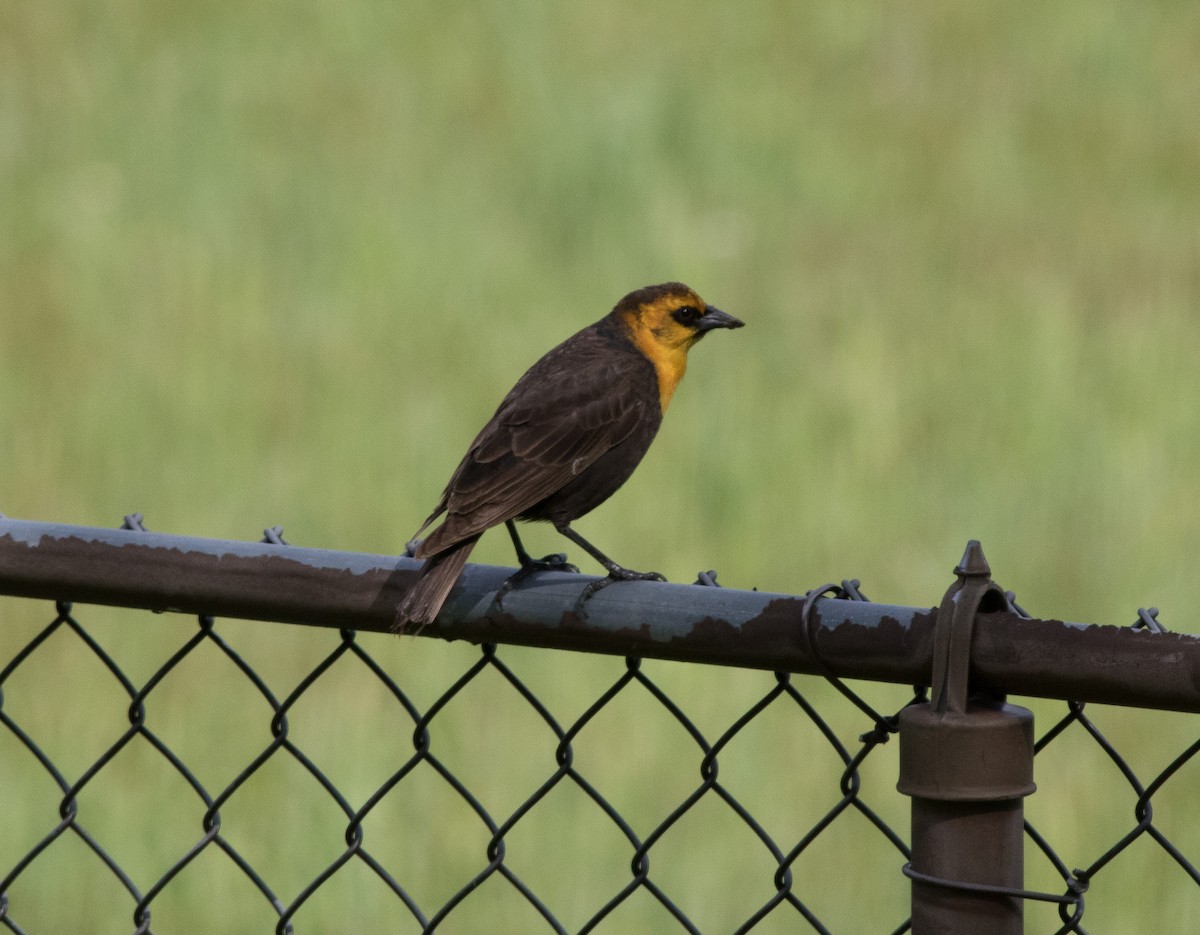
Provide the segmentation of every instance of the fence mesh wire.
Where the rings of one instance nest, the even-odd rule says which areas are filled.
[[[894,758],[866,794],[863,777],[885,747],[899,709],[924,695],[890,690],[895,707],[882,716],[856,691],[837,685],[853,706],[853,718],[828,713],[838,699],[821,680],[759,673],[761,691],[742,709],[722,712],[722,728],[704,730],[640,660],[630,657],[582,713],[563,719],[505,659],[510,650],[489,645],[423,705],[375,656],[398,641],[344,630],[322,634],[331,643],[281,698],[211,617],[201,617],[191,636],[161,636],[180,644],[155,670],[131,676],[85,624],[86,614],[61,601],[45,624],[25,644],[0,651],[0,779],[6,787],[40,792],[0,801],[0,825],[10,828],[0,852],[0,927],[33,934],[46,914],[26,897],[39,873],[56,877],[65,849],[73,845],[122,893],[135,933],[153,933],[155,910],[184,876],[209,894],[203,919],[190,918],[190,929],[235,931],[218,897],[231,873],[253,888],[279,934],[304,930],[306,908],[356,869],[385,890],[389,931],[477,931],[467,906],[500,900],[523,903],[522,931],[639,931],[626,912],[631,903],[654,903],[654,931],[865,931],[824,913],[821,875],[797,872],[803,858],[853,825],[856,842],[868,834],[895,872],[883,879],[865,880],[866,863],[852,856],[835,871],[869,903],[876,892],[907,893],[899,868],[910,858],[901,811],[878,807],[877,799],[894,795]],[[1081,704],[1072,703],[1036,743],[1039,758],[1071,739],[1093,745],[1114,764],[1129,792],[1118,798],[1123,818],[1094,855],[1060,855],[1052,832],[1026,825],[1031,852],[1045,856],[1039,871],[1059,880],[1057,917],[1034,931],[1084,932],[1086,896],[1124,851],[1150,843],[1175,867],[1166,889],[1194,921],[1198,908],[1194,828],[1175,827],[1171,838],[1153,808],[1200,751],[1200,739],[1152,774],[1138,775]],[[206,697],[203,681],[220,658],[246,688],[236,706],[255,714],[252,737],[269,721],[263,743],[240,737],[243,758],[224,776],[155,726],[162,695],[199,679],[187,704],[205,707],[228,699]],[[594,751],[582,756],[589,727],[618,707],[620,747],[604,753],[635,775],[638,727],[651,718],[667,719],[688,737],[686,782],[639,774],[639,788],[674,782],[676,799],[653,817],[604,787]],[[742,737],[769,716],[808,725],[806,757],[833,755],[823,790],[797,789],[788,773],[758,776],[759,788],[723,781],[720,767],[746,755]],[[239,802],[252,782],[301,769],[323,805],[297,805],[296,822],[329,829],[318,854],[308,855],[300,877],[288,856],[262,843],[278,829],[258,828]],[[39,736],[28,711],[61,703],[79,686],[23,675],[41,653],[62,653],[64,639],[93,660],[109,689],[88,695],[124,709],[120,722],[66,724],[67,739]],[[445,713],[481,685],[519,699],[526,713],[500,745],[505,756],[528,759],[525,788],[507,803],[489,786],[506,775],[494,760],[497,747],[465,743]],[[379,745],[403,745],[381,782],[339,781],[344,764],[312,755],[295,723],[302,709],[306,721],[379,718]],[[722,867],[712,878],[742,889],[738,868],[756,867],[759,891],[733,925],[680,895],[679,879],[714,861]],[[316,710],[304,707],[315,686],[349,663],[356,680],[372,679],[388,702],[364,713],[336,708],[324,694]],[[743,850],[695,854],[670,844],[675,831],[693,819],[723,828]],[[820,803],[801,826],[784,829],[755,815],[767,795],[810,798]],[[560,823],[532,821],[541,810],[561,814],[555,799],[567,789],[587,800],[591,823],[582,842]],[[163,801],[146,794],[147,782],[126,763],[133,748],[171,772],[174,792]],[[433,785],[440,811],[423,815],[423,830],[394,820],[396,801]],[[80,921],[95,922],[98,905],[73,880],[62,879],[55,890]],[[156,866],[137,855],[140,842],[169,835],[177,848]],[[586,859],[597,838],[606,836],[625,869],[597,868]],[[567,865],[569,899],[538,862]],[[454,856],[454,870],[418,866],[423,853]],[[525,832],[534,826],[565,838],[555,849]],[[878,931],[906,932],[910,926],[901,909]],[[853,582],[833,594],[861,600]],[[239,739],[224,735],[211,741],[225,751]],[[280,652],[296,628],[278,627]],[[558,662],[567,671],[578,656],[563,653]],[[1138,625],[1157,626],[1153,613],[1143,613]],[[123,816],[116,833],[109,813],[116,808]]]

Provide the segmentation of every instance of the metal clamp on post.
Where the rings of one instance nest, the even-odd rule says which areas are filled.
[[[912,798],[912,861],[904,870],[912,878],[913,935],[947,935],[969,931],[975,935],[1021,935],[1023,922],[1023,797],[1033,793],[1033,716],[1027,709],[1007,704],[1002,696],[970,692],[970,651],[977,615],[1006,609],[1005,592],[991,579],[990,569],[978,541],[970,541],[956,570],[957,579],[941,601],[934,629],[931,702],[906,708],[899,717],[900,751],[899,791]]]

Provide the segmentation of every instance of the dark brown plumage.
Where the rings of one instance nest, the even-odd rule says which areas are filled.
[[[397,610],[396,629],[421,626],[435,619],[476,542],[485,530],[505,522],[517,549],[523,575],[556,562],[532,560],[521,545],[512,520],[547,521],[604,565],[611,580],[662,577],[623,569],[576,533],[569,524],[602,503],[628,479],[652,443],[672,394],[686,368],[686,351],[710,329],[742,327],[742,322],[705,303],[695,292],[678,282],[639,289],[623,298],[607,316],[553,348],[522,376],[469,447],[434,510],[417,535],[444,513],[447,517],[411,554],[427,560]]]

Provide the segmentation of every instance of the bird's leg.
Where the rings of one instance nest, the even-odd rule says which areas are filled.
[[[569,523],[555,524],[556,530],[582,548],[608,571],[608,576],[591,582],[585,587],[576,606],[580,607],[597,592],[615,581],[638,580],[667,581],[664,576],[656,572],[640,572],[625,568],[612,560],[570,527]]]
[[[513,520],[508,520],[505,524],[513,543],[522,570],[530,572],[544,570],[563,570],[578,573],[579,569],[567,561],[566,553],[556,553],[545,556],[540,559],[533,559],[525,549],[520,538]]]
[[[578,573],[579,569],[567,561],[567,556],[563,553],[556,553],[537,559],[532,558],[524,547],[512,520],[508,520],[505,525],[511,537],[520,567],[517,571],[504,582],[498,591],[495,600],[498,609],[503,610],[503,597],[523,580],[536,572],[551,570]]]

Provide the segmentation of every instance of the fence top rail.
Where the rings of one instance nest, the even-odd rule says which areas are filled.
[[[823,598],[813,604],[805,638],[804,596],[636,581],[604,589],[587,602],[585,615],[578,612],[577,598],[591,577],[552,571],[525,581],[496,606],[496,592],[514,569],[469,564],[437,621],[420,635],[730,665],[811,674],[828,670],[842,677],[918,685],[930,683],[935,609]],[[167,611],[385,632],[392,627],[395,608],[421,563],[401,557],[169,535],[133,529],[106,529],[0,518],[0,594]],[[971,646],[971,683],[976,687],[1013,694],[1200,712],[1200,636],[1022,617],[1008,611],[980,615]]]

